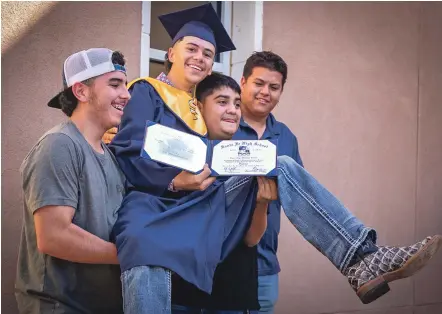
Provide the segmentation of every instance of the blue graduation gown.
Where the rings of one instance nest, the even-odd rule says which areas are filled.
[[[110,147],[127,178],[127,193],[118,214],[118,218],[113,230],[122,272],[136,266],[147,265],[165,267],[175,272],[184,279],[207,293],[211,292],[214,272],[218,263],[223,260],[244,236],[250,222],[250,211],[254,209],[257,189],[256,182],[235,199],[232,205],[227,208],[224,185],[225,178],[218,178],[206,191],[184,192],[170,192],[167,188],[171,181],[181,170],[140,157],[143,143],[146,121],[149,120],[199,136],[204,136],[196,132],[173,110],[165,103],[156,88],[146,81],[141,80],[133,84],[130,90],[132,97],[125,109],[120,128]]]

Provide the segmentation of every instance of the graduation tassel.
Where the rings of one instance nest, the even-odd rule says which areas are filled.
[[[189,101],[189,108],[190,112],[193,116],[193,120],[198,120],[197,102],[196,95],[196,84],[195,87],[193,89],[192,96],[193,96]]]

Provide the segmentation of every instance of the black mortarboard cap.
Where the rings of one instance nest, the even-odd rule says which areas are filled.
[[[159,16],[161,22],[172,39],[172,44],[176,44],[176,41],[186,36],[194,36],[209,42],[215,46],[217,54],[218,53],[229,51],[236,49],[230,37],[224,27],[215,11],[210,3],[203,5]]]

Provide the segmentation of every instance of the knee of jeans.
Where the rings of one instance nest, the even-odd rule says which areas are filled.
[[[294,163],[294,161],[291,157],[284,155],[277,157],[277,168],[282,169],[287,169],[289,165]]]

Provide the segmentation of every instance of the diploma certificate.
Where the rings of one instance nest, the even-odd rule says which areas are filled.
[[[276,168],[276,145],[267,140],[230,140],[226,141],[222,141],[213,147],[213,151],[211,164],[211,168],[219,175],[225,176],[238,175],[265,176],[266,175]]]
[[[266,140],[211,140],[187,133],[168,127],[148,121],[147,123],[143,148],[141,156],[145,158],[154,160],[161,163],[183,169],[193,173],[199,173],[207,162],[212,172],[211,176],[231,176],[235,175],[258,176],[276,176],[277,146],[276,141]]]

